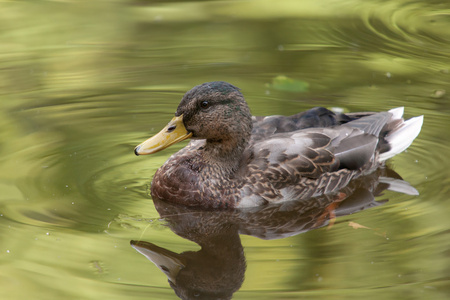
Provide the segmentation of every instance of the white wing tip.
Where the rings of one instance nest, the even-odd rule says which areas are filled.
[[[404,107],[398,107],[393,109],[392,109],[388,111],[388,112],[392,114],[394,119],[401,119],[404,113]]]
[[[386,139],[391,147],[392,148],[388,151],[379,155],[379,161],[384,161],[402,152],[408,148],[414,140],[419,134],[423,125],[424,115],[408,119],[398,128],[389,133],[386,137]],[[394,116],[398,115],[398,111],[393,113]]]

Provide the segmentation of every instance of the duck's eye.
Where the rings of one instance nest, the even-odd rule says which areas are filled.
[[[202,101],[200,104],[200,107],[203,109],[205,109],[209,107],[209,102],[205,100],[206,101]]]

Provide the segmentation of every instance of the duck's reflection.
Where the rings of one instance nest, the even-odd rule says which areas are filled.
[[[176,233],[197,243],[202,247],[198,252],[188,251],[178,254],[150,243],[139,241],[131,241],[131,245],[150,260],[167,275],[171,287],[180,298],[185,299],[229,299],[240,287],[244,279],[246,263],[243,249],[238,232],[238,225],[230,223],[218,224],[211,219],[202,221],[202,217],[194,213],[192,217],[180,218],[176,221],[187,223],[176,225],[172,228]],[[220,222],[219,218],[215,221]]]
[[[195,252],[189,251],[178,254],[145,241],[131,241],[132,247],[152,261],[168,277],[170,285],[181,299],[229,299],[239,289],[242,284],[246,267],[244,252],[240,239],[239,234],[251,235],[262,239],[276,239],[296,235],[307,231],[325,226],[336,217],[351,214],[383,203],[388,200],[375,201],[375,197],[379,196],[386,190],[392,190],[403,193],[414,195],[418,192],[392,170],[383,168],[372,174],[354,181],[336,195],[317,198],[299,202],[290,202],[277,205],[272,205],[243,210],[223,211],[204,211],[175,205],[154,199],[155,206],[162,218],[166,219],[172,231],[182,237],[190,240],[201,246],[201,250]]]

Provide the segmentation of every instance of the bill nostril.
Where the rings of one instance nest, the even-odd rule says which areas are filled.
[[[173,132],[176,128],[176,125],[172,125],[167,128],[167,132],[169,133]]]

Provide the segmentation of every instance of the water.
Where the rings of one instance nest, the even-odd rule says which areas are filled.
[[[448,299],[450,293],[449,210],[450,165],[447,156],[450,146],[449,129],[450,54],[450,5],[445,1],[284,1],[154,2],[125,1],[27,1],[2,3],[0,11],[0,154],[0,299],[172,299],[177,297],[162,271],[130,245],[130,241],[170,254],[205,278],[204,288],[227,291],[221,296],[239,299],[328,299],[333,296],[351,299]],[[133,147],[163,127],[172,116],[183,93],[195,85],[211,80],[226,80],[240,87],[255,115],[289,114],[316,106],[338,107],[348,111],[382,110],[406,105],[405,116],[426,115],[423,130],[409,150],[390,161],[390,166],[420,192],[419,197],[387,191],[375,198],[378,202],[389,199],[386,203],[329,220],[329,215],[322,216],[326,200],[316,209],[286,217],[303,226],[274,234],[266,225],[282,226],[285,215],[275,219],[265,219],[263,213],[227,214],[175,211],[169,207],[161,217],[148,195],[150,179],[156,170],[181,144],[149,157],[134,157]],[[217,238],[212,241],[194,235],[196,229]],[[182,227],[176,220],[188,215],[191,227]],[[209,281],[217,273],[224,276],[215,282]],[[187,282],[188,287],[199,287],[197,282]]]

